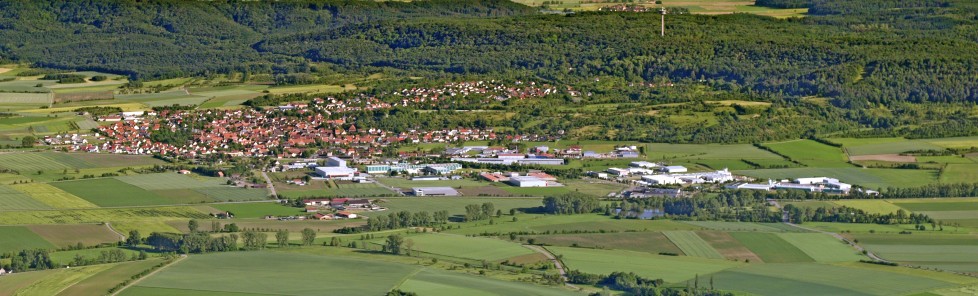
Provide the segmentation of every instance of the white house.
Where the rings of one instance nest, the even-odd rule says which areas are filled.
[[[662,171],[669,173],[683,173],[688,172],[687,168],[683,166],[667,166],[661,169],[664,170]]]
[[[333,156],[335,157],[329,157],[326,162],[326,165],[332,167],[346,167],[347,165],[346,161],[337,157]]]
[[[635,161],[628,164],[632,167],[647,168],[654,168],[659,166],[658,164],[646,161]]]

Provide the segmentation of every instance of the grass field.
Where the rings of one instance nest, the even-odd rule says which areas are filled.
[[[299,215],[303,214],[303,209],[299,208],[281,205],[277,203],[267,202],[260,202],[258,203],[221,204],[214,204],[209,206],[225,211],[230,212],[235,215],[235,218],[259,218],[267,215],[280,216],[286,216]]]
[[[633,272],[647,278],[661,278],[667,282],[676,283],[691,279],[698,275],[704,275],[741,265],[737,263],[726,260],[708,259],[695,257],[654,255],[642,252],[637,252],[617,250],[602,250],[560,247],[546,247],[555,254],[562,255],[562,260],[570,269],[590,273],[607,275],[613,272]]]
[[[103,225],[87,224],[78,224],[74,225],[31,225],[26,227],[49,242],[58,247],[74,246],[78,243],[88,246],[96,245],[104,243],[114,243],[123,239],[120,236]]]
[[[782,159],[782,157],[764,150],[759,149],[751,145],[744,144],[732,145],[710,144],[671,144],[655,143],[653,144],[647,144],[646,153],[649,160],[690,159],[690,160],[713,159],[727,159],[731,160],[750,159],[768,159],[773,160]]]
[[[978,164],[948,164],[941,173],[940,180],[943,183],[973,183],[978,181]]]
[[[95,204],[80,198],[51,185],[43,183],[30,183],[26,184],[11,185],[11,187],[26,194],[32,198],[41,202],[53,208],[62,209],[87,208],[97,208]]]
[[[909,140],[901,138],[834,138],[829,140],[843,145],[850,155],[864,155],[887,154],[897,154],[910,151],[919,150],[942,150],[942,147],[918,140]]]
[[[29,285],[18,290],[14,295],[55,295],[65,289],[97,274],[107,270],[115,266],[114,264],[101,264],[88,266],[76,267],[68,269],[60,269],[43,277]]]
[[[72,170],[76,168],[85,168],[83,167],[77,167],[65,164],[54,159],[51,157],[56,153],[9,153],[7,154],[0,154],[0,167],[25,173],[32,173],[41,170]]]
[[[383,198],[377,205],[388,208],[388,212],[376,212],[386,216],[389,212],[406,211],[412,212],[427,211],[430,213],[440,210],[448,210],[450,215],[461,215],[465,213],[465,206],[473,204],[482,204],[488,202],[492,203],[496,209],[508,214],[510,209],[523,209],[534,208],[542,206],[542,198],[480,198],[458,197],[410,197],[406,198]],[[367,216],[371,216],[371,213],[366,213]]]
[[[325,291],[337,295],[381,295],[398,285],[402,280],[416,272],[420,267],[400,264],[352,258],[329,257],[303,254],[271,252],[233,252],[192,256],[167,268],[139,283],[137,287],[175,289],[170,291],[170,295],[202,294],[210,291],[275,295],[322,295]],[[137,289],[132,290],[126,289],[120,295],[144,295]]]
[[[797,140],[785,142],[764,144],[767,147],[775,151],[807,166],[824,168],[829,167],[853,167],[846,162],[848,161],[840,148],[834,147],[810,140]]]
[[[777,232],[802,232],[803,230],[794,227],[786,228],[777,223],[753,223],[735,222],[713,221],[680,221],[683,223],[697,226],[696,229],[703,230],[743,231]]]
[[[615,220],[602,215],[570,215],[552,216],[530,215],[517,215],[518,221],[514,222],[507,218],[497,219],[495,224],[491,225],[486,221],[471,222],[463,224],[461,228],[449,230],[448,232],[459,234],[480,234],[486,232],[495,233],[524,232],[535,232],[540,233],[549,231],[558,233],[564,231],[586,231],[595,232],[604,230],[608,232],[674,230],[695,230],[700,228],[694,226],[669,220]]]
[[[60,296],[85,295],[100,295],[106,293],[110,289],[122,282],[128,280],[133,276],[151,268],[162,261],[158,260],[144,260],[139,261],[114,264],[109,268],[93,275],[71,286],[57,294]]]
[[[565,185],[566,190],[586,194],[603,197],[613,192],[616,193],[621,191],[627,188],[627,185],[617,183],[602,181],[588,181],[582,180],[567,179],[559,181]]]
[[[218,187],[222,188],[227,187],[224,180],[220,178],[206,177],[186,175],[174,173],[159,173],[155,174],[145,174],[116,177],[116,179],[135,186],[148,190],[188,189],[192,189]]]
[[[104,207],[158,205],[173,204],[169,200],[144,189],[138,187],[113,178],[101,178],[99,179],[92,179],[75,181],[55,182],[50,184],[73,195],[80,197],[94,204]]]
[[[91,164],[96,167],[125,167],[146,166],[166,163],[160,160],[147,155],[131,155],[117,154],[95,153],[63,153],[64,156],[78,159]]]
[[[14,295],[17,291],[30,285],[46,277],[60,272],[62,270],[44,270],[46,271],[41,271],[11,274],[0,277],[0,295]]]
[[[567,247],[576,246],[588,248],[628,250],[658,254],[664,252],[668,253],[683,254],[682,250],[660,232],[626,232],[622,233],[603,233],[581,234],[551,235],[528,236],[526,237],[535,239],[535,243],[556,246]]]
[[[782,233],[777,235],[785,241],[795,246],[811,258],[818,262],[833,262],[856,261],[867,258],[858,253],[855,249],[835,238],[825,234],[817,233]]]
[[[409,236],[405,238],[414,241],[414,249],[422,252],[452,257],[493,261],[501,261],[510,258],[534,253],[534,251],[524,247],[517,243],[495,239],[476,237],[471,237],[449,234],[423,234]]]
[[[732,232],[731,235],[746,247],[767,263],[796,262],[811,262],[814,260],[801,250],[783,239],[778,234],[770,233],[744,232]]]
[[[385,185],[405,189],[409,189],[415,187],[451,187],[455,188],[462,187],[476,187],[489,185],[489,182],[484,182],[472,180],[451,180],[429,181],[413,181],[409,179],[401,178],[377,178],[377,181]]]
[[[96,223],[111,221],[115,227],[116,222],[125,221],[163,221],[175,219],[203,219],[211,217],[191,207],[182,207],[125,208],[117,209],[93,209],[71,210],[26,211],[6,212],[0,215],[0,225],[22,225],[45,224],[73,224]]]
[[[843,206],[851,207],[865,211],[869,213],[882,214],[891,214],[896,212],[902,208],[884,200],[839,200],[837,201],[833,201],[833,203]]]
[[[762,179],[776,179],[823,176],[836,178],[843,182],[859,185],[872,189],[891,187],[918,187],[937,182],[937,172],[932,170],[888,169],[841,168],[797,168],[736,171],[736,173]]]
[[[692,256],[715,259],[722,259],[726,258],[711,246],[711,245],[701,238],[693,231],[668,231],[663,232],[665,236],[682,250],[685,255]]]
[[[978,199],[972,198],[964,198],[960,199],[932,199],[910,200],[890,200],[895,205],[910,211],[959,211],[974,210],[978,211]]]
[[[35,210],[52,209],[49,205],[32,198],[28,195],[9,186],[0,185],[0,211],[25,210]]]
[[[719,273],[714,276],[714,282],[717,288],[749,292],[760,295],[898,295],[935,289],[956,286],[954,283],[900,273],[823,264],[794,264],[753,264]]]
[[[953,148],[957,149],[964,148],[978,147],[978,136],[972,136],[970,137],[960,137],[946,138],[930,139],[922,140],[928,143],[938,146],[946,148]]]
[[[419,295],[447,296],[464,295],[539,295],[543,296],[572,295],[577,295],[569,291],[522,283],[501,281],[475,276],[430,269],[424,269],[404,281],[398,288],[403,291],[415,292]]]
[[[911,245],[875,244],[866,244],[863,246],[874,252],[884,259],[916,265],[926,266],[955,271],[966,272],[978,272],[978,256],[973,255],[978,253],[978,245]]]
[[[47,104],[53,101],[53,93],[14,93],[0,92],[0,104]]]
[[[54,246],[43,238],[25,227],[17,226],[0,226],[0,253],[7,252],[13,252],[26,249],[41,248],[53,248]]]
[[[216,187],[212,188],[205,188],[195,189],[194,191],[206,195],[212,199],[218,201],[230,201],[234,202],[239,201],[255,201],[268,199],[269,192],[263,189],[250,189],[230,187]]]

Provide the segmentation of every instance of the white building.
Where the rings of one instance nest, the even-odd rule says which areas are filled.
[[[335,167],[346,167],[347,165],[346,161],[337,157],[333,156],[335,157],[329,157],[326,162],[326,166]]]
[[[654,168],[659,167],[659,165],[655,163],[644,161],[636,161],[631,163],[628,165],[632,167],[647,168]]]
[[[661,169],[664,170],[662,171],[669,173],[683,173],[688,172],[687,168],[683,166],[667,166]]]
[[[514,186],[519,187],[547,187],[547,181],[541,179],[537,177],[529,176],[516,176],[510,178],[508,182]]]
[[[315,169],[317,174],[322,177],[325,178],[337,180],[352,180],[356,174],[357,170],[353,168],[341,167],[316,167]]]
[[[642,176],[642,180],[643,180],[651,184],[657,185],[678,184],[684,183],[681,179],[668,175],[648,175]]]
[[[606,170],[611,175],[620,177],[627,176],[629,175],[629,171],[628,169],[614,168],[610,168]]]
[[[458,191],[450,187],[419,187],[417,188],[413,188],[412,191],[415,196],[458,196],[460,195]]]

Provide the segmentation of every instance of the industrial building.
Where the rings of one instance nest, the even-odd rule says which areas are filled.
[[[458,191],[450,187],[418,187],[412,189],[412,193],[416,196],[459,196],[460,194]]]
[[[441,174],[446,174],[462,168],[462,165],[457,163],[420,164],[396,163],[397,164],[366,165],[366,172],[372,174],[385,174],[393,171],[410,174],[426,173]]]
[[[519,187],[548,187],[548,182],[537,177],[531,176],[515,176],[510,178],[507,182],[514,186]]]
[[[343,167],[316,167],[315,169],[317,174],[323,178],[338,180],[353,180],[357,170],[353,168]]]

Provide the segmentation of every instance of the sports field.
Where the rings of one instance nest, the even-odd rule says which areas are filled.
[[[800,262],[811,262],[814,260],[795,246],[781,238],[778,234],[772,233],[744,232],[732,232],[731,235],[750,250],[767,263]]]
[[[151,192],[138,187],[113,178],[101,178],[99,179],[92,179],[75,181],[55,182],[50,184],[73,195],[80,197],[92,203],[102,207],[134,206],[153,205],[160,205],[171,204],[170,201]]]
[[[689,256],[694,256],[715,259],[722,259],[726,258],[711,246],[711,245],[701,238],[693,231],[668,231],[664,232],[664,235],[681,249],[683,253]]]
[[[682,256],[670,256],[654,255],[649,253],[617,250],[603,250],[561,247],[547,247],[552,253],[563,256],[562,260],[569,269],[596,274],[609,274],[613,272],[633,272],[647,278],[661,278],[667,282],[676,283],[692,279],[697,275],[705,275],[741,265],[741,263],[724,260]]]

